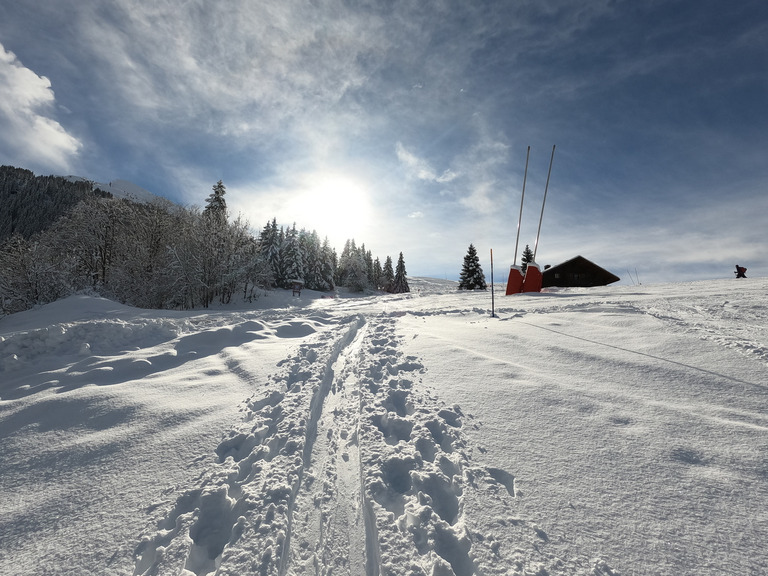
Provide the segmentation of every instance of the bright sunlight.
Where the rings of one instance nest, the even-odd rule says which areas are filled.
[[[369,228],[371,213],[369,194],[365,187],[350,177],[333,174],[316,174],[306,178],[305,187],[296,193],[290,201],[286,212],[292,214],[298,227],[317,231],[321,239],[327,236],[332,246],[340,251],[347,239],[354,238],[358,245],[366,241],[366,232]]]

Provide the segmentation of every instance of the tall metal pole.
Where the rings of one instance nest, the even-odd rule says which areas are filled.
[[[513,265],[516,265],[516,260],[518,251],[519,239],[523,206],[524,197],[527,178],[527,174],[530,151],[531,146],[528,146],[527,151],[523,186],[522,191],[521,200],[518,223],[517,226],[517,233],[515,249],[514,254]]]
[[[553,145],[547,179],[546,182],[544,196],[538,229],[535,243],[533,256],[535,261],[537,249],[543,217],[544,210],[550,178],[552,167],[555,150],[555,145]]]
[[[491,273],[491,283],[492,305],[492,312],[491,317],[496,317],[495,312],[494,284],[494,279],[493,256],[493,252],[491,248],[490,251]]]

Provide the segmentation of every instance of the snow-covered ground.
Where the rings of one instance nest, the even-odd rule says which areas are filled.
[[[247,307],[187,312],[139,310],[92,297],[75,297],[0,320],[0,575],[391,575],[466,576],[522,574],[733,575],[768,574],[768,282],[767,278],[673,284],[554,290],[539,294],[495,297],[496,317],[490,317],[491,293],[458,293],[453,282],[410,278],[412,294],[330,299],[305,291],[300,298],[276,292]]]

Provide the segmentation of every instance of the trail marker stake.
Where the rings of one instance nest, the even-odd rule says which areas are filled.
[[[495,308],[494,285],[493,261],[493,252],[491,248],[490,251],[491,273],[491,283],[492,305],[492,310],[491,317],[496,317],[495,312]]]

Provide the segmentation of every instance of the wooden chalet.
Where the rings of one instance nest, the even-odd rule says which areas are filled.
[[[542,287],[585,287],[604,286],[620,280],[620,278],[583,257],[579,255],[558,265],[545,268],[543,275]]]

